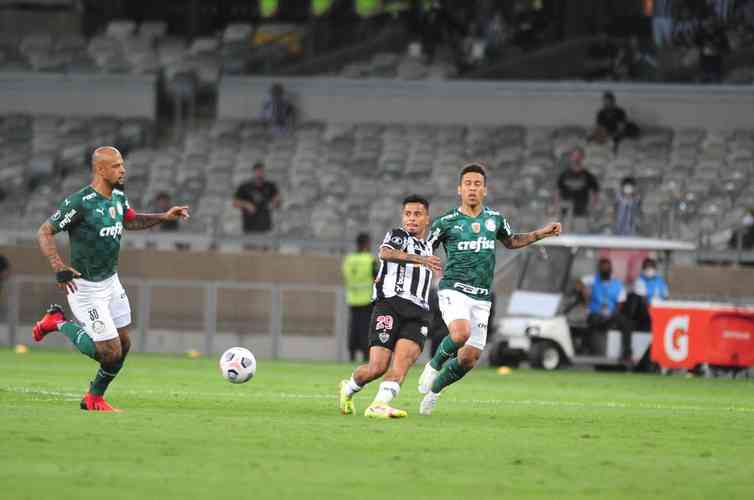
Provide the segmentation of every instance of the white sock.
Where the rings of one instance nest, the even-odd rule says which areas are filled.
[[[347,383],[346,390],[348,394],[348,396],[350,396],[358,392],[363,388],[357,384],[352,376],[348,382]]]
[[[399,394],[400,390],[400,385],[396,382],[389,381],[385,382],[382,382],[379,387],[379,390],[375,398],[374,403],[384,404],[388,404]]]

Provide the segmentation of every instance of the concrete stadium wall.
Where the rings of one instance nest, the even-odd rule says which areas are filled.
[[[0,114],[15,113],[75,116],[110,115],[125,118],[155,118],[156,80],[154,76],[111,75],[95,74],[68,74],[25,72],[0,72]]]
[[[522,124],[530,126],[544,126],[580,124],[589,125],[593,123],[602,92],[609,88],[615,92],[619,103],[640,126],[700,127],[719,130],[738,128],[754,128],[754,93],[749,86],[717,86],[560,82],[444,81],[404,81],[389,79],[350,80],[339,78],[280,78],[224,77],[220,85],[218,101],[218,118],[245,119],[258,117],[271,84],[280,81],[294,96],[304,119],[346,122],[393,122],[447,124]]]

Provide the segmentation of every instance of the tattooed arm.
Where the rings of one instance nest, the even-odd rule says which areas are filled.
[[[128,230],[141,230],[149,228],[167,221],[171,221],[181,218],[189,219],[188,206],[180,206],[178,207],[173,207],[165,213],[137,213],[130,209],[124,218],[124,227]]]
[[[561,231],[561,223],[551,223],[544,227],[528,233],[519,233],[513,234],[502,240],[502,242],[507,249],[516,249],[523,248],[535,242],[545,238],[559,235]]]
[[[72,271],[75,278],[82,276],[78,271],[73,268],[66,265],[63,261],[58,252],[55,240],[55,232],[54,228],[49,222],[45,222],[40,227],[37,233],[37,239],[41,252],[48,260],[51,267],[56,273],[62,271]],[[77,291],[75,285],[72,280],[68,282],[60,282],[56,285],[60,288],[73,292]]]
[[[424,256],[412,254],[386,246],[382,246],[379,251],[379,258],[387,262],[402,262],[413,263],[425,266],[434,272],[440,272],[442,268],[441,262],[438,256]]]

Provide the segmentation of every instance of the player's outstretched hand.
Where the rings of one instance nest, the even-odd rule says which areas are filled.
[[[164,219],[167,221],[175,220],[181,218],[186,219],[190,218],[189,210],[189,206],[174,206],[167,211],[164,215]]]
[[[65,267],[56,272],[57,287],[64,290],[68,293],[74,293],[77,291],[77,287],[73,279],[82,277],[78,271],[71,267]]]
[[[556,236],[560,236],[562,227],[560,223],[550,223],[542,228],[540,231],[540,235],[544,238]]]
[[[442,271],[442,264],[440,258],[437,256],[428,256],[424,258],[423,265],[427,267],[432,271],[437,273]]]

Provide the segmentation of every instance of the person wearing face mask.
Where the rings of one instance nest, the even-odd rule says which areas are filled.
[[[614,216],[613,233],[618,236],[636,236],[641,213],[641,199],[637,189],[635,180],[631,177],[624,177],[621,182],[621,188],[616,197]]]
[[[632,365],[631,339],[632,325],[623,313],[626,297],[626,292],[622,282],[617,278],[612,277],[612,265],[609,259],[601,258],[598,265],[598,271],[595,275],[582,278],[583,289],[588,291],[585,301],[588,305],[588,312],[587,323],[589,332],[587,340],[592,355],[603,355],[605,351],[603,339],[609,329],[616,329],[621,332],[622,342],[622,359],[627,366]]]
[[[639,299],[633,315],[630,316],[636,321],[638,331],[651,331],[651,321],[649,313],[649,309],[652,304],[659,300],[667,300],[669,296],[669,288],[667,283],[662,276],[658,274],[656,261],[650,257],[643,260],[641,273],[634,283],[633,288],[633,294]]]
[[[742,250],[751,250],[754,246],[754,208],[748,210],[742,219],[741,226],[733,230],[731,237],[728,243],[729,248],[734,249],[739,249],[739,238],[740,240],[740,245]]]

